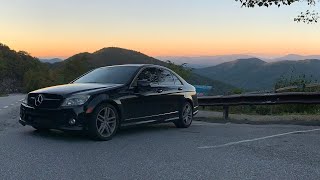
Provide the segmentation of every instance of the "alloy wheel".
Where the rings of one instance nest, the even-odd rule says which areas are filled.
[[[113,109],[109,107],[104,107],[106,108],[101,109],[97,116],[96,123],[97,130],[100,135],[104,137],[108,137],[111,136],[114,132],[116,128],[117,118],[115,113]]]
[[[190,104],[188,102],[184,107],[182,115],[184,123],[186,124],[184,125],[189,125],[191,123],[192,119],[192,108]]]

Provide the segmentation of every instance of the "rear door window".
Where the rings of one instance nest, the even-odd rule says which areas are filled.
[[[159,85],[162,86],[174,86],[175,84],[175,80],[171,72],[165,69],[159,69]]]
[[[172,73],[172,76],[174,80],[174,84],[178,86],[179,86],[183,85],[179,78],[175,75]]]
[[[158,72],[157,68],[147,68],[143,70],[139,75],[137,79],[138,80],[145,80],[149,81],[151,86],[154,86],[159,84],[159,79]]]

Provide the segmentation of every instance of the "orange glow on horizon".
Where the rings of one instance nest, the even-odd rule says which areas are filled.
[[[188,47],[177,48],[172,46],[164,46],[166,45],[155,47],[124,46],[118,45],[94,46],[90,47],[82,46],[84,47],[79,46],[59,45],[59,47],[47,46],[41,46],[39,47],[35,45],[34,46],[28,45],[26,46],[22,44],[8,43],[4,43],[14,50],[19,51],[21,50],[30,53],[32,56],[44,58],[45,57],[54,57],[67,58],[79,53],[86,52],[92,53],[100,49],[107,47],[117,47],[137,51],[152,57],[161,56],[211,56],[220,55],[243,54],[262,54],[265,56],[281,56],[289,54],[312,55],[316,55],[320,54],[320,49],[315,47],[314,48],[302,49],[294,47],[289,47],[283,48],[283,45],[279,44],[276,46],[268,45],[260,46],[256,46],[252,44],[242,45],[236,46],[234,47],[226,45],[224,46],[218,46],[202,47],[202,48],[190,46]]]

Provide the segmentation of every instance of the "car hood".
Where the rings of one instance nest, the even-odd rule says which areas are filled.
[[[67,95],[83,92],[88,91],[96,90],[109,89],[117,87],[123,86],[123,84],[105,84],[87,83],[73,83],[75,84],[70,84],[54,86],[41,89],[31,92],[32,93],[37,93],[52,94],[56,94],[64,96]]]

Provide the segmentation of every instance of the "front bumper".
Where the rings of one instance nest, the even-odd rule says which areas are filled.
[[[25,104],[21,104],[20,109],[20,118],[19,123],[25,126],[25,125],[36,126],[45,128],[65,130],[82,130],[86,128],[86,119],[88,119],[87,115],[85,112],[83,107],[62,108],[54,109],[37,109],[33,107],[31,107]],[[74,119],[76,120],[75,124],[70,125],[69,120]]]

